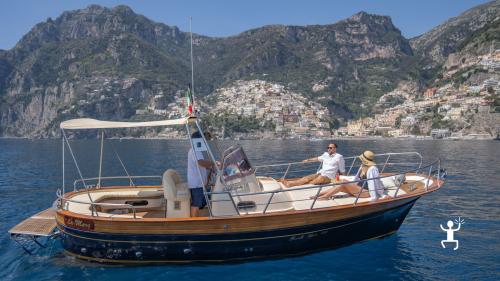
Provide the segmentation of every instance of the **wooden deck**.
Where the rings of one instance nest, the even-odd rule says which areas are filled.
[[[8,231],[12,235],[22,235],[45,236],[50,236],[55,228],[56,226],[56,222],[55,218],[56,210],[52,208],[49,208],[32,216],[18,224]]]

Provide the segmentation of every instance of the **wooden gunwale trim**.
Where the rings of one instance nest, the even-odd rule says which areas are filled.
[[[399,207],[414,200],[417,200],[419,196],[415,196],[395,201],[386,201],[381,204],[376,204],[361,206],[355,208],[331,209],[331,208],[313,212],[300,212],[268,216],[250,216],[223,218],[204,219],[192,220],[181,220],[174,222],[151,220],[147,221],[143,220],[125,220],[115,221],[92,219],[84,218],[84,220],[91,221],[94,225],[93,229],[86,230],[91,232],[121,234],[217,234],[250,232],[276,230],[331,222],[354,218]],[[65,218],[76,218],[73,216],[63,212],[57,213],[57,223],[66,227]]]
[[[189,238],[189,242],[193,244],[201,244],[228,243],[235,243],[247,241],[266,240],[278,239],[304,235],[308,235],[320,233],[327,231],[352,225],[365,221],[380,217],[384,215],[384,213],[379,213],[375,216],[366,218],[354,219],[350,221],[331,226],[322,226],[321,228],[309,229],[304,229],[299,232],[274,234],[257,237],[247,237],[235,239],[231,238],[224,239],[224,238],[205,240],[200,240],[192,238]],[[64,229],[60,229],[61,232],[65,234],[79,239],[103,242],[118,243],[129,243],[131,242],[141,244],[179,244],[186,243],[186,239],[176,240],[154,240],[143,238],[145,240],[139,240],[142,238],[135,238],[132,240],[126,240],[121,237],[108,238],[90,237],[83,236],[79,234],[69,232]]]

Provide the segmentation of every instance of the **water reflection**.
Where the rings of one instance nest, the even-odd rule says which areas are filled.
[[[421,198],[415,205],[397,234],[381,240],[373,240],[332,251],[328,251],[295,258],[239,264],[212,266],[187,266],[109,267],[75,260],[63,254],[57,243],[41,255],[27,256],[5,234],[0,239],[1,280],[32,280],[34,275],[39,280],[95,279],[110,280],[137,278],[155,280],[164,280],[168,278],[179,280],[192,280],[194,276],[223,280],[341,280],[350,279],[379,280],[464,279],[468,280],[487,279],[498,273],[500,218],[498,187],[500,180],[498,165],[500,157],[500,142],[489,141],[463,142],[396,140],[338,140],[339,152],[345,156],[356,155],[367,149],[379,152],[391,152],[418,151],[427,159],[442,158],[449,175],[447,183],[440,191]],[[55,197],[55,191],[61,187],[61,142],[50,140],[31,141],[25,140],[0,140],[0,232],[5,233],[19,221],[51,205]],[[174,167],[185,177],[186,161],[189,144],[184,141],[147,140],[108,140],[105,147],[103,175],[108,176],[125,174],[111,147],[118,151],[130,174],[147,175],[161,175],[166,169]],[[241,141],[253,165],[295,161],[320,155],[325,151],[328,141],[310,142],[293,140],[279,141]],[[99,167],[99,147],[96,140],[71,141],[84,177],[97,176]],[[456,235],[460,242],[460,249],[456,251],[441,248],[440,242],[445,236],[438,226],[454,215],[462,216],[467,222]],[[73,180],[79,177],[71,158],[66,153],[66,185],[72,188]],[[236,142],[224,141],[225,146]]]

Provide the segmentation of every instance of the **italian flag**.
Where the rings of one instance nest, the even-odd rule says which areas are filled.
[[[194,102],[193,95],[191,89],[191,87],[188,87],[188,89],[186,93],[186,102],[188,113],[188,115],[192,115],[193,111]]]

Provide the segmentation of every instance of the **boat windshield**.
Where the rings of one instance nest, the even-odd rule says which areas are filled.
[[[223,158],[223,176],[225,181],[232,180],[240,178],[245,177],[254,173],[254,169],[251,165],[242,147],[238,146],[227,149]]]

